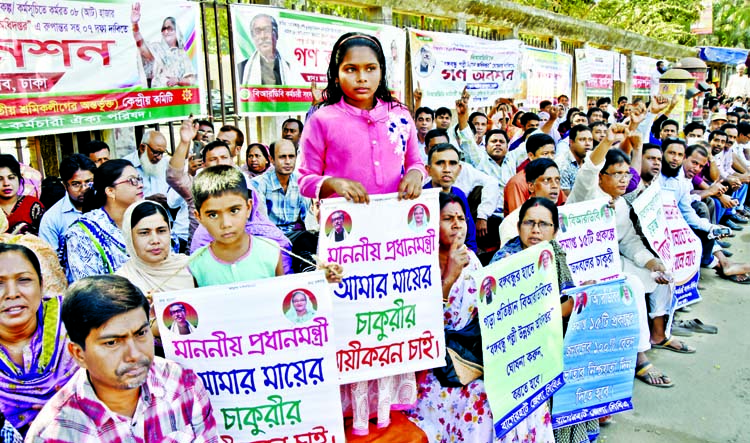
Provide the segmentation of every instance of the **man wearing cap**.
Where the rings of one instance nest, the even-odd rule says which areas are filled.
[[[718,130],[725,124],[728,122],[727,114],[723,111],[719,111],[712,115],[710,124],[709,129],[704,135],[705,140],[708,142],[708,137],[710,132]]]

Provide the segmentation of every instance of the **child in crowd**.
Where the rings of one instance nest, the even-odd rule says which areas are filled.
[[[372,36],[358,33],[347,33],[340,37],[333,48],[328,69],[328,84],[323,93],[323,106],[312,115],[305,126],[300,143],[302,149],[299,186],[302,194],[312,199],[339,196],[356,203],[369,203],[369,194],[399,193],[400,198],[412,199],[420,196],[424,166],[419,153],[415,125],[407,108],[392,97],[387,87],[385,58],[380,42]],[[374,382],[361,382],[342,386],[342,396],[345,410],[353,415],[353,432],[359,436],[368,433],[368,419],[371,411],[377,411],[378,427],[389,426],[391,409],[406,409],[417,401],[414,373],[402,375],[382,378]]]
[[[252,209],[252,203],[246,181],[240,170],[228,165],[217,165],[205,169],[193,180],[192,191],[195,202],[195,216],[208,231],[214,239],[210,244],[199,249],[192,255],[189,267],[198,287],[234,283],[272,277],[284,274],[279,247],[275,244],[245,232],[245,224]]]

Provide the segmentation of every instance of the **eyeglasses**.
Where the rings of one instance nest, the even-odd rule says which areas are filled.
[[[89,180],[87,180],[83,182],[73,182],[68,184],[68,187],[73,190],[78,191],[84,188],[88,189],[92,187],[93,185],[93,179]]]
[[[146,145],[149,149],[154,157],[158,158],[162,157],[165,153],[167,151],[162,151],[156,150],[147,143],[146,144]]]
[[[630,172],[617,172],[613,173],[601,172],[601,174],[610,176],[611,177],[616,181],[629,180],[632,178],[633,174]]]
[[[540,230],[547,230],[552,228],[555,226],[551,223],[543,221],[525,220],[520,224],[523,226],[527,228],[532,229],[537,226]]]
[[[174,27],[168,26],[163,26],[161,29],[162,32],[167,31],[171,32],[175,30]]]
[[[128,182],[126,183],[128,183],[134,187],[138,187],[144,183],[144,181],[143,177],[139,176],[133,176],[114,183],[111,185],[114,186]]]
[[[255,27],[251,29],[251,33],[255,36],[263,34],[269,34],[267,35],[273,34],[274,30],[272,26],[266,26],[264,27]]]

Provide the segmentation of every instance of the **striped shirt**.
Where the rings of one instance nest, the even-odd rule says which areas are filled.
[[[80,369],[71,379],[45,406],[32,424],[26,436],[26,443],[115,443],[134,442],[138,443],[177,442],[218,443],[217,426],[207,392],[193,371],[182,369],[178,364],[155,356],[142,389],[134,417],[125,417],[113,412],[98,399],[84,369]]]

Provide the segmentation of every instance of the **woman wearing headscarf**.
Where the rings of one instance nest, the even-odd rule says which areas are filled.
[[[60,318],[62,295],[43,295],[42,286],[43,281],[41,268],[38,258],[29,248],[15,244],[0,244],[0,298],[0,410],[10,424],[23,434],[45,404],[70,378],[77,371],[78,366],[67,350],[67,334]]]

